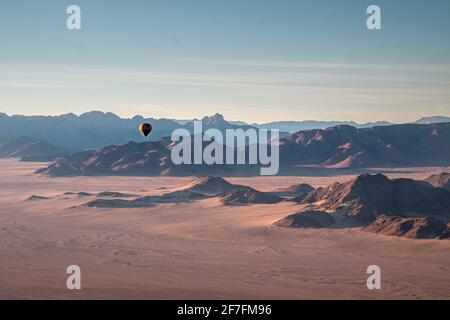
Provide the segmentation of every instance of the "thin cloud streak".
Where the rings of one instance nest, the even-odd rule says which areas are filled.
[[[16,75],[26,80],[22,83],[17,79],[13,82],[1,82],[0,86],[7,87],[44,87],[53,88],[74,87],[79,88],[103,85],[107,83],[125,83],[167,85],[211,87],[237,88],[262,87],[267,88],[337,90],[393,90],[393,88],[386,88],[386,83],[397,83],[402,85],[394,90],[404,90],[404,86],[411,86],[413,92],[422,91],[418,85],[439,85],[443,87],[431,91],[429,87],[425,92],[432,92],[437,94],[448,92],[447,88],[450,84],[450,80],[442,79],[438,80],[413,78],[399,76],[389,77],[362,75],[324,74],[297,74],[293,73],[275,74],[266,73],[258,74],[250,74],[189,73],[133,70],[121,69],[82,68],[68,67],[41,67],[33,69],[28,67],[26,72],[9,71],[8,76],[12,78]],[[53,80],[46,84],[41,83],[43,78]],[[353,86],[346,85],[344,80],[350,81]],[[369,85],[361,81],[376,82]],[[36,83],[30,82],[31,78],[36,78]],[[312,84],[312,80],[318,81]],[[65,80],[68,84],[62,84]]]
[[[316,69],[357,69],[380,70],[384,69],[389,70],[399,70],[422,71],[438,72],[441,71],[446,72],[450,71],[450,65],[446,64],[412,65],[367,64],[349,63],[334,63],[312,62],[304,62],[294,61],[288,62],[284,61],[254,60],[231,59],[227,60],[225,59],[191,58],[170,58],[169,61],[200,64],[211,65],[251,67],[260,67],[283,68],[293,68]]]
[[[63,100],[69,91],[71,97],[79,96],[71,102],[80,108],[87,103],[93,105],[99,103],[103,106],[114,106],[115,110],[128,109],[127,105],[132,106],[147,106],[162,117],[166,114],[172,117],[188,111],[184,108],[174,108],[183,104],[181,97],[189,95],[186,105],[190,105],[189,111],[198,114],[212,105],[221,107],[213,111],[235,110],[229,114],[238,119],[239,110],[261,110],[255,120],[269,113],[266,108],[281,111],[288,117],[299,113],[300,106],[310,110],[314,109],[314,115],[327,114],[332,118],[346,110],[353,110],[353,121],[357,111],[361,120],[365,116],[378,116],[373,110],[383,110],[385,117],[389,114],[389,108],[409,110],[414,107],[417,114],[419,107],[425,108],[435,105],[441,105],[447,115],[450,111],[444,109],[450,99],[449,84],[450,74],[437,77],[430,76],[424,77],[422,73],[413,74],[393,73],[388,76],[376,72],[359,74],[355,68],[350,74],[337,70],[325,70],[301,72],[275,72],[265,69],[258,72],[235,72],[224,70],[183,71],[171,70],[141,70],[131,69],[65,66],[59,65],[23,65],[19,66],[2,66],[0,89],[4,89],[4,96],[8,96],[8,89],[39,89],[39,103],[44,107],[48,102],[65,104]],[[21,106],[25,102],[16,98],[16,105]],[[147,94],[148,89],[152,89],[152,94]],[[165,96],[166,92],[170,92],[170,96]],[[55,92],[47,91],[57,88]],[[59,97],[54,96],[59,91]]]

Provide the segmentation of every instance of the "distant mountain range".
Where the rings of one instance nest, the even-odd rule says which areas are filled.
[[[450,122],[450,117],[440,116],[434,116],[430,117],[425,117],[420,119],[415,122],[417,124],[426,124],[441,123]]]
[[[357,128],[368,128],[378,126],[387,126],[395,124],[387,121],[370,122],[361,124],[351,121],[323,121],[307,120],[305,121],[284,121],[274,122],[263,124],[254,124],[252,125],[262,129],[277,129],[281,131],[292,133],[305,130],[321,129],[325,129],[336,126],[341,125],[346,125],[351,126]],[[422,118],[412,123],[414,124],[430,124],[439,123],[450,122],[450,117],[438,116],[428,117]]]
[[[138,125],[144,122],[152,123],[153,129],[149,139],[156,141],[168,136],[177,128],[185,128],[192,131],[193,120],[180,120],[145,118],[141,116],[135,116],[129,119],[123,119],[112,113],[106,113],[98,111],[92,111],[78,116],[72,113],[58,116],[25,116],[17,115],[9,116],[0,112],[0,141],[28,136],[38,140],[43,140],[55,145],[71,149],[97,149],[109,145],[117,145],[124,144],[130,141],[139,142],[146,141],[137,130]],[[281,137],[303,130],[324,129],[338,125],[348,125],[358,128],[362,128],[391,125],[391,123],[383,121],[379,122],[362,124],[343,121],[285,121],[262,124],[247,124],[241,121],[227,121],[219,114],[202,118],[204,131],[212,127],[222,130],[239,127],[247,128],[254,127],[264,129],[277,129],[281,131]],[[427,124],[445,122],[450,122],[450,117],[437,116],[420,119],[416,123]]]
[[[341,125],[345,125],[352,126],[356,128],[365,128],[377,126],[386,126],[394,124],[384,121],[377,122],[371,123],[359,124],[352,121],[320,121],[311,120],[307,121],[284,121],[274,122],[263,124],[253,125],[261,129],[277,129],[285,132],[294,133],[299,131],[319,129],[324,129],[335,126]]]
[[[165,137],[169,137],[175,129],[184,128],[193,133],[193,120],[181,124],[175,120],[146,118],[136,116],[130,119],[123,119],[112,113],[94,111],[77,116],[72,114],[57,116],[10,116],[0,113],[0,141],[9,140],[25,136],[47,141],[52,144],[73,149],[97,149],[109,145],[117,145],[126,143],[130,141],[139,142],[147,141],[137,130],[139,124],[146,122],[151,123],[153,130],[149,137],[150,141],[157,141]],[[202,119],[203,131],[214,128],[222,131],[239,127],[246,129],[252,126],[246,125],[239,126],[226,121],[219,113],[212,116],[207,116]]]
[[[7,116],[4,114],[0,114],[0,140],[12,139],[23,136],[27,136],[46,141],[55,145],[77,149],[95,149],[113,144],[121,144],[131,141],[146,141],[137,130],[138,125],[144,122],[150,122],[154,128],[152,135],[153,140],[157,140],[165,136],[169,136],[173,130],[181,126],[175,121],[164,119],[145,119],[141,116],[137,116],[130,119],[123,119],[112,113],[106,113],[94,111],[77,116],[74,114],[69,114],[58,116]]]
[[[428,125],[412,124],[385,126],[359,129],[349,126],[338,126],[326,129],[301,131],[280,139],[279,143],[280,157],[280,175],[295,175],[302,166],[310,166],[335,169],[356,168],[414,166],[448,166],[450,162],[450,123],[441,123]],[[203,175],[238,175],[251,176],[259,173],[257,165],[239,165],[235,166],[225,165],[173,165],[170,156],[173,143],[166,138],[156,142],[139,143],[131,142],[118,146],[110,146],[94,151],[85,151],[62,157],[46,168],[40,169],[37,173],[52,176],[93,175],[132,175],[155,176],[159,175],[178,176]]]

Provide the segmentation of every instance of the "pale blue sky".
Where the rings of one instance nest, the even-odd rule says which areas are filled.
[[[219,112],[228,118],[256,122],[305,119],[370,121],[383,120],[406,122],[428,115],[450,115],[450,0],[421,1],[413,0],[366,1],[362,0],[317,0],[313,1],[287,0],[200,0],[122,1],[84,0],[80,1],[28,0],[0,0],[0,112],[11,114],[57,114],[95,110],[111,111],[125,117],[141,114],[145,116],[176,118],[191,118]],[[66,6],[77,3],[82,9],[82,31],[70,31],[65,28]],[[382,10],[382,31],[369,31],[366,27],[366,9],[369,4],[378,4]]]

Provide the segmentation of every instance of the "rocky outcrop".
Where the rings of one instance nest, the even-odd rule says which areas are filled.
[[[450,173],[446,172],[443,172],[443,173],[432,175],[425,180],[427,182],[434,187],[444,188],[445,189],[449,191],[450,191]]]
[[[274,192],[272,193],[279,196],[288,197],[298,197],[298,196],[306,194],[314,190],[314,189],[315,188],[308,184],[303,183],[301,184],[297,184],[289,186],[285,188],[280,188]]]
[[[274,226],[280,227],[297,228],[327,228],[332,226],[335,221],[333,217],[329,214],[325,212],[321,211],[303,211],[292,215],[290,215],[274,223]]]
[[[405,218],[381,215],[374,222],[363,228],[363,230],[391,236],[397,236],[416,239],[450,239],[450,224],[432,217],[418,218]]]
[[[140,208],[151,207],[157,204],[168,203],[181,203],[190,202],[207,198],[204,194],[197,193],[186,190],[178,190],[180,191],[170,192],[165,194],[159,195],[140,197],[132,200],[116,199],[98,199],[85,203],[83,206],[94,208]]]
[[[205,176],[207,177],[203,177],[197,178],[191,181],[186,187],[186,189],[191,191],[200,193],[208,195],[212,195],[216,196],[224,193],[231,190],[237,186],[230,183],[223,178],[219,177]]]
[[[292,200],[307,206],[307,209],[278,221],[274,225],[280,227],[305,228],[323,228],[344,227],[348,228],[359,226],[366,231],[388,235],[419,239],[450,239],[450,192],[440,187],[436,188],[425,182],[408,179],[392,179],[380,174],[375,175],[363,174],[354,179],[344,183],[335,183],[330,185],[299,196]]]
[[[253,204],[274,204],[283,201],[283,198],[277,196],[272,194],[259,191],[247,186],[234,186],[231,190],[227,191],[219,196],[222,202],[226,205]]]

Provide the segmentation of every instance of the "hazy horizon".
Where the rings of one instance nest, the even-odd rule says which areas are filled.
[[[218,112],[231,119],[254,123],[288,120],[353,121],[360,123],[379,121],[402,123],[433,115],[450,116],[450,44],[447,37],[450,26],[450,2],[438,0],[429,5],[421,1],[376,1],[382,11],[382,30],[370,31],[366,27],[368,1],[359,0],[340,2],[327,0],[317,1],[239,1],[215,2],[199,0],[192,4],[181,1],[135,1],[131,7],[124,1],[77,1],[82,11],[82,30],[68,30],[65,24],[68,1],[55,2],[48,0],[33,2],[20,0],[3,4],[0,16],[0,39],[3,45],[0,54],[0,112],[29,115],[36,114],[53,115],[71,113],[79,114],[93,110],[109,111],[126,118],[139,114],[154,118],[191,119]]]
[[[381,122],[389,122],[395,124],[401,124],[412,123],[419,120],[423,118],[442,117],[450,117],[446,115],[441,114],[437,115],[426,115],[422,117],[412,119],[408,121],[402,122],[396,122],[383,119],[372,120],[361,122],[345,119],[326,119],[322,120],[314,119],[292,119],[276,120],[264,122],[252,122],[246,121],[239,119],[230,119],[220,112],[214,112],[209,114],[205,114],[197,117],[183,118],[156,117],[148,116],[144,114],[137,114],[130,116],[123,116],[119,114],[109,111],[95,109],[87,111],[78,113],[71,112],[67,113],[53,114],[18,114],[10,113],[12,114],[5,113],[0,110],[0,113],[3,113],[10,117],[18,116],[33,117],[57,117],[66,115],[73,114],[78,117],[83,114],[99,112],[105,114],[111,113],[117,116],[122,119],[131,119],[135,117],[142,117],[146,119],[152,118],[158,120],[164,119],[183,122],[184,121],[200,120],[205,117],[210,117],[214,116],[218,114],[222,115],[226,121],[231,122],[243,122],[249,124],[262,124],[276,122],[306,122],[310,121],[325,122],[354,122],[358,124],[374,123]]]

